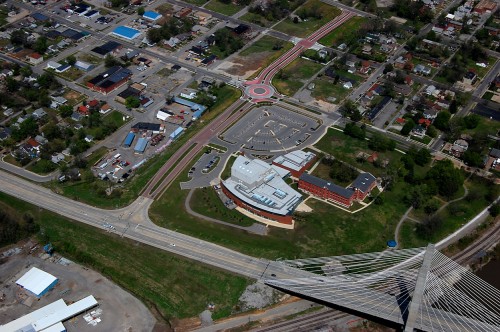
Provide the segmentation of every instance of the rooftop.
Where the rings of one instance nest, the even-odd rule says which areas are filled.
[[[301,150],[297,150],[286,154],[282,156],[278,156],[272,163],[279,164],[290,169],[294,170],[299,171],[308,163],[315,158],[315,154],[311,152],[306,152]]]
[[[224,186],[237,197],[246,203],[258,209],[280,215],[289,215],[301,201],[302,195],[293,189],[282,179],[282,175],[289,173],[274,167],[261,160],[257,159],[251,160],[243,156],[238,156],[231,169],[231,177],[223,182]]]

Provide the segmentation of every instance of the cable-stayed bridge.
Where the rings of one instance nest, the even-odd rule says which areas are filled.
[[[264,279],[266,284],[286,292],[334,307],[347,312],[408,331],[500,331],[500,291],[435,249],[432,244],[428,247],[341,256],[281,261],[290,276],[290,269],[297,272],[295,277]]]

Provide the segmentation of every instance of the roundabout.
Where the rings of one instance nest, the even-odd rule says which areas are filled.
[[[269,85],[265,84],[254,84],[245,88],[245,94],[250,98],[254,100],[259,100],[268,99],[272,97],[274,95],[275,91],[273,87]]]

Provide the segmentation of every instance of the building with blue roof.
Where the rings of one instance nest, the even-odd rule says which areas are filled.
[[[135,133],[131,132],[129,132],[125,139],[124,144],[125,147],[130,147],[132,144],[135,138]]]
[[[173,100],[174,102],[188,107],[194,112],[193,115],[193,120],[195,120],[201,117],[204,112],[206,111],[207,107],[185,99],[178,97],[174,97]]]
[[[184,130],[184,128],[179,126],[179,127],[174,130],[169,136],[169,138],[173,140],[177,138]]]
[[[134,148],[134,152],[137,153],[144,153],[145,150],[147,146],[148,140],[145,138],[141,138],[143,137],[139,138]]]
[[[143,15],[143,19],[144,18],[151,21],[156,21],[162,17],[162,15],[156,12],[152,11],[145,11]]]
[[[112,32],[112,34],[118,37],[123,38],[128,40],[132,40],[136,38],[141,35],[141,32],[135,29],[129,27],[123,26],[117,26]]]

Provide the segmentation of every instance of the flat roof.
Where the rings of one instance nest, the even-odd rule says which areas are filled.
[[[246,203],[258,209],[279,215],[287,215],[291,214],[302,199],[302,195],[289,186],[283,179],[281,174],[272,166],[261,160],[257,159],[251,160],[243,156],[238,156],[231,169],[231,177],[223,182],[224,186],[234,195]]]
[[[32,323],[50,315],[60,310],[63,310],[67,307],[63,299],[60,299],[47,305],[23,316],[4,325],[0,326],[0,332],[10,332],[19,330],[30,326]]]
[[[273,163],[281,165],[290,169],[298,171],[304,167],[308,163],[315,158],[315,154],[311,152],[306,152],[302,150],[296,150],[298,151],[293,151],[282,156],[278,156],[273,162]]]
[[[32,267],[29,271],[24,274],[21,278],[16,281],[16,284],[28,290],[38,296],[58,279],[54,276],[50,274],[35,267]]]
[[[156,20],[162,17],[162,15],[156,12],[152,11],[145,11],[143,15],[144,18],[152,20]]]
[[[118,48],[122,46],[120,43],[114,41],[110,41],[100,46],[94,47],[96,48],[91,49],[91,51],[97,53],[101,55],[106,55],[114,51]]]
[[[118,26],[111,32],[114,34],[120,37],[122,37],[130,40],[135,38],[139,36],[141,34],[140,31],[137,30],[129,27],[123,26]]]
[[[43,318],[33,323],[32,324],[36,331],[39,331],[47,328],[59,322],[64,321],[81,313],[97,305],[98,303],[94,297],[90,295],[74,303],[73,303],[61,310],[59,310],[50,315]]]

